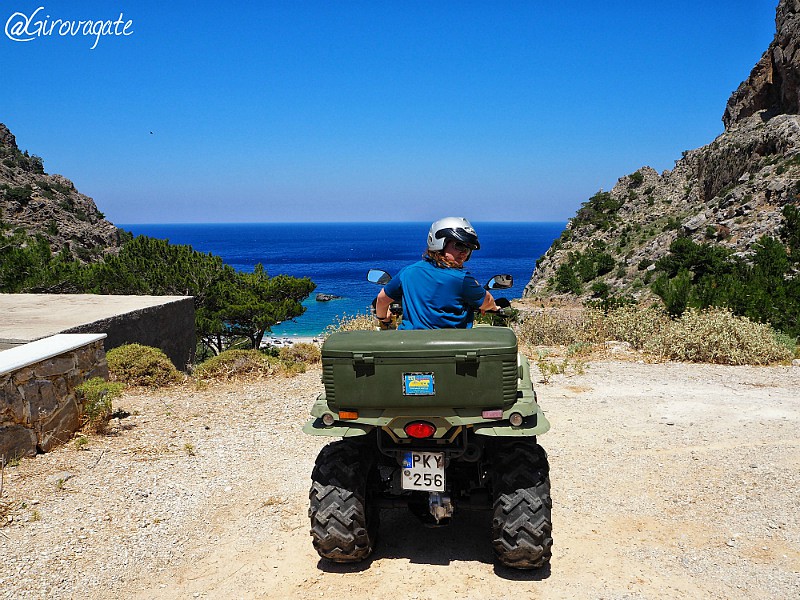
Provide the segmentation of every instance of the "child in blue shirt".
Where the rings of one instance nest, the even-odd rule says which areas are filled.
[[[383,323],[389,323],[391,319],[388,310],[392,303],[402,299],[403,309],[403,319],[397,329],[467,328],[472,326],[475,309],[482,312],[499,309],[493,298],[463,266],[473,251],[481,247],[475,230],[467,220],[461,217],[447,217],[433,223],[428,234],[427,249],[422,260],[404,268],[381,290],[376,301],[376,317]]]

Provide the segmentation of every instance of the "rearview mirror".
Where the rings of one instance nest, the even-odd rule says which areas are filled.
[[[498,274],[491,278],[484,288],[489,289],[510,289],[513,285],[513,276],[509,274]]]
[[[378,269],[370,269],[367,274],[367,280],[372,283],[380,285],[384,285],[391,280],[391,276],[386,272],[382,270]]]

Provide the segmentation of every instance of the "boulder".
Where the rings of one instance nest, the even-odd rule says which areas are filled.
[[[0,457],[4,457],[5,463],[11,459],[26,456],[33,456],[36,454],[37,440],[35,432],[31,429],[26,428],[20,425],[12,425],[0,427]]]

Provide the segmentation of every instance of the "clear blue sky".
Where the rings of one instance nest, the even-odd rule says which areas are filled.
[[[707,144],[723,131],[721,116],[730,93],[745,79],[774,36],[775,0],[588,1],[384,1],[290,0],[261,2],[0,0],[0,119],[16,136],[20,147],[44,158],[46,172],[66,175],[115,223],[281,221],[426,221],[447,214],[462,214],[474,220],[567,220],[587,197],[646,164],[660,171],[672,168],[682,151]],[[128,36],[41,35],[28,42],[11,41],[9,20],[15,12],[30,17],[39,6],[45,7],[31,20],[72,21],[131,20]]]

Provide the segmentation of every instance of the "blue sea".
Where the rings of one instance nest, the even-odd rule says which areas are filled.
[[[317,287],[303,304],[307,310],[301,317],[273,327],[272,336],[315,336],[342,316],[368,312],[370,304],[380,288],[366,281],[366,273],[371,268],[381,268],[393,275],[404,266],[419,259],[425,247],[429,223],[404,223],[255,223],[223,224],[120,224],[121,228],[134,234],[169,240],[173,244],[191,245],[197,251],[216,254],[237,270],[252,271],[257,263],[262,263],[269,275],[283,274],[311,278]],[[515,286],[502,294],[510,299],[520,297],[532,274],[537,258],[545,252],[566,226],[564,222],[492,223],[475,222],[482,249],[475,252],[466,267],[482,284],[498,273],[508,273],[514,276]],[[318,292],[343,297],[329,302],[319,302],[315,299]]]

